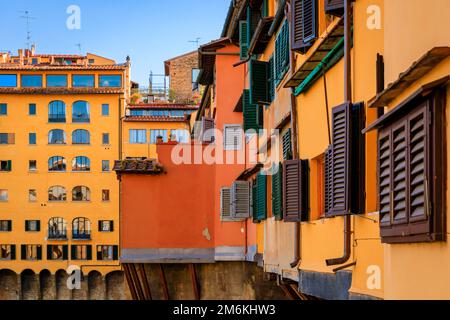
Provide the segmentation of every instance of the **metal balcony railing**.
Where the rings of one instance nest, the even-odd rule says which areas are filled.
[[[48,239],[53,240],[67,240],[67,232],[66,230],[62,231],[56,230],[49,230],[48,237]]]
[[[66,121],[66,116],[63,114],[50,114],[49,117],[49,122],[52,123],[65,123]]]

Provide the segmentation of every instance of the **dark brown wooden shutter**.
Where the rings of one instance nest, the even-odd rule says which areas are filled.
[[[333,164],[333,150],[331,145],[326,151],[325,153],[324,170],[324,189],[325,187],[324,193],[325,203],[324,207],[326,216],[330,216],[332,208],[333,196],[332,180]]]
[[[391,180],[391,173],[392,169],[391,162],[391,156],[392,152],[390,130],[388,131],[379,132],[378,151],[378,189],[379,199],[380,221],[380,226],[391,226],[391,195],[392,191]]]
[[[407,182],[407,134],[406,121],[403,121],[393,129],[392,134],[392,188],[393,192],[392,197],[393,223],[407,223]]]
[[[201,138],[202,136],[202,142],[204,142],[209,143],[214,142],[215,138],[214,133],[215,124],[214,123],[214,119],[209,118],[207,117],[203,117],[202,122],[202,133]]]
[[[325,2],[325,10],[326,14],[328,14],[338,16],[342,16],[344,13],[344,0],[324,0]]]
[[[291,8],[292,17],[291,24],[291,40],[292,50],[303,50],[305,47],[303,39],[303,0],[293,0]]]
[[[303,43],[309,43],[317,38],[317,0],[303,0]]]
[[[304,160],[290,160],[283,163],[283,214],[285,222],[293,222],[308,221],[309,215],[309,172],[308,161]]]

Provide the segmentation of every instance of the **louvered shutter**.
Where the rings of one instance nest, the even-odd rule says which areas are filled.
[[[379,198],[380,220],[380,226],[391,226],[391,196],[392,192],[391,179],[391,173],[392,169],[391,162],[391,154],[392,154],[390,130],[379,134],[378,149],[378,190]]]
[[[236,126],[228,125],[226,127],[225,125],[224,136],[224,150],[241,150],[242,148],[242,142],[243,138],[242,134],[242,130],[241,126],[237,125]]]
[[[250,104],[250,91],[248,90],[244,90],[243,95],[243,107],[244,129],[245,133],[249,130],[254,130],[258,132],[260,128],[258,124],[257,116],[257,106],[253,104]]]
[[[53,260],[52,253],[52,245],[47,245],[47,260]]]
[[[16,258],[16,245],[11,245],[11,260],[15,260]]]
[[[98,261],[102,261],[103,259],[103,253],[102,246],[97,246],[97,259]]]
[[[317,38],[317,0],[303,0],[303,43],[309,43]]]
[[[113,248],[113,260],[115,261],[119,260],[119,247],[116,245],[114,245]]]
[[[284,160],[291,160],[292,158],[292,145],[291,141],[292,137],[291,138],[292,133],[291,129],[287,129],[289,130],[284,134],[282,138],[282,142],[283,154]]]
[[[251,202],[252,206],[251,210],[253,219],[253,222],[257,223],[258,222],[257,217],[257,205],[258,207],[257,200],[257,187],[256,180],[252,182],[252,195]]]
[[[251,40],[262,16],[261,8],[258,8],[253,6],[249,6],[247,9],[247,13],[248,33],[248,42],[250,45]]]
[[[201,137],[202,135],[202,142],[212,143],[215,140],[214,129],[215,128],[214,119],[203,117],[202,122],[202,132]]]
[[[21,245],[21,260],[27,260],[27,246],[25,245]]]
[[[246,21],[240,21],[239,25],[240,35],[240,60],[242,61],[248,59],[249,41],[248,37],[249,33],[248,22]]]
[[[256,180],[257,188],[257,195],[256,193],[257,201],[257,207],[256,220],[258,221],[262,221],[267,219],[267,176],[261,173],[260,172],[257,176]]]
[[[7,223],[7,231],[10,232],[12,231],[12,222],[10,219]]]
[[[342,16],[344,13],[344,0],[324,0],[325,2],[325,10],[326,14],[329,14],[337,16]]]
[[[278,221],[282,220],[283,216],[282,203],[282,183],[283,179],[282,170],[282,165],[281,163],[277,165],[279,166],[274,165],[274,169],[276,172],[271,176],[272,180],[272,213],[276,220]]]
[[[223,188],[222,187],[220,196],[221,202],[221,220],[224,221],[230,221],[231,219],[231,189],[229,188]]]
[[[262,103],[267,105],[269,101],[269,63],[267,62],[255,60],[250,60],[250,104],[258,104]]]
[[[283,163],[283,214],[285,222],[293,222],[308,221],[309,217],[309,172],[308,161],[304,160],[288,160]]]
[[[7,162],[7,171],[12,171],[12,162],[13,161],[9,160]]]
[[[68,245],[63,245],[63,260],[68,260]]]
[[[324,176],[325,198],[325,214],[326,216],[330,216],[332,208],[333,196],[332,180],[333,164],[333,150],[331,145],[326,151],[325,153],[324,170],[325,178]]]
[[[332,186],[333,197],[331,215],[343,215],[350,214],[350,195],[349,191],[350,185],[350,135],[351,131],[350,124],[350,108],[349,104],[344,104],[334,108],[332,113],[333,123],[332,133],[333,139],[333,163]]]
[[[37,247],[37,260],[42,260],[42,247],[43,246],[39,245]]]
[[[72,260],[76,260],[78,259],[77,254],[77,246],[73,245],[71,247],[71,258]]]
[[[291,27],[291,34],[292,50],[301,50],[305,47],[303,39],[303,0],[293,0],[291,7],[292,18]]]
[[[86,246],[87,254],[87,260],[92,260],[92,245],[88,245]]]
[[[275,46],[275,85],[278,85],[281,81],[289,68],[290,57],[289,50],[289,25],[287,19],[283,25],[276,39]]]
[[[36,231],[39,232],[41,231],[41,222],[42,221],[38,220],[36,222]]]
[[[251,210],[250,209],[250,183],[246,181],[237,181],[233,183],[231,191],[231,217],[236,220],[242,219],[246,219],[250,217]]]
[[[275,79],[274,60],[274,56],[272,55],[269,60],[269,78],[268,82],[269,92],[269,102],[273,102],[275,98]]]

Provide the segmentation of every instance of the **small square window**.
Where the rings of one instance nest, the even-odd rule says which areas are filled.
[[[29,171],[33,172],[36,171],[37,171],[37,161],[35,160],[29,160]]]
[[[15,245],[0,245],[0,260],[15,260]]]
[[[39,232],[40,230],[40,221],[38,220],[27,220],[25,223],[25,231],[28,232]]]
[[[103,133],[102,136],[102,144],[104,145],[108,145],[110,144],[110,140],[109,133]]]
[[[109,104],[102,104],[102,116],[109,116]]]
[[[106,190],[102,190],[102,200],[103,202],[107,202],[110,201],[110,190],[104,189]]]
[[[105,172],[109,172],[110,170],[110,161],[108,160],[103,160],[102,163],[102,171]]]
[[[35,145],[37,144],[36,137],[36,133],[29,133],[29,144],[31,145]]]
[[[2,103],[1,105],[0,103],[0,115],[7,115],[7,104]]]
[[[29,115],[36,115],[37,113],[37,109],[36,104],[29,104]]]
[[[10,220],[0,220],[0,232],[11,232],[12,230],[12,221]]]
[[[0,189],[0,201],[8,201],[9,197],[8,199],[8,190],[4,189]]]
[[[102,246],[97,246],[97,260],[102,261],[109,261],[118,260],[118,248],[117,246],[105,245],[100,245]]]
[[[1,160],[0,163],[0,172],[11,172],[12,170],[12,161],[10,160]]]
[[[29,201],[32,202],[36,202],[37,200],[37,190],[35,189],[30,189],[29,192]]]
[[[105,221],[99,221],[99,231],[102,232],[113,232],[114,230],[114,226],[113,221],[103,220]]]

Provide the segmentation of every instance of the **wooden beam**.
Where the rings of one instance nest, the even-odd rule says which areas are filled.
[[[159,270],[159,272],[161,284],[163,291],[164,300],[169,300],[169,295],[168,288],[164,272],[163,266],[162,264],[158,264]]]
[[[189,268],[193,289],[195,300],[200,300],[199,286],[198,285],[197,276],[195,266],[192,262],[190,265],[189,263]]]
[[[141,285],[139,277],[136,270],[135,264],[130,264],[130,272],[136,287],[137,291],[138,300],[145,300],[145,298]]]
[[[152,300],[152,297],[150,287],[146,273],[144,264],[140,264],[139,267],[140,274],[142,279],[144,289],[145,297],[146,300]]]
[[[123,264],[123,267],[126,278],[127,283],[130,290],[131,295],[133,300],[138,300],[138,299],[132,277],[131,276],[128,264]]]

